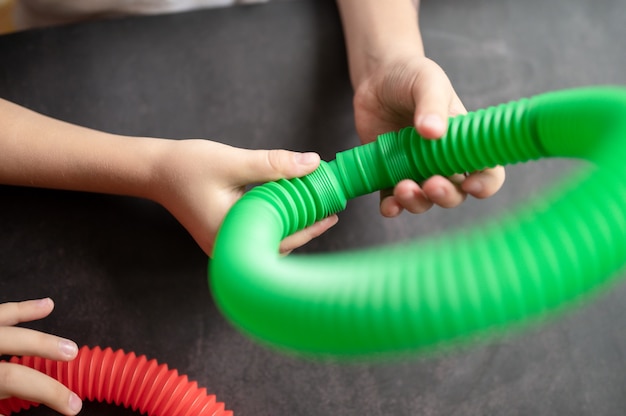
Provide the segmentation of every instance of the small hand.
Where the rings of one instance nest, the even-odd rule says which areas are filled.
[[[223,219],[232,205],[244,194],[247,186],[285,178],[300,177],[310,173],[318,167],[320,159],[316,153],[301,153],[284,150],[250,150],[238,148],[207,140],[182,140],[172,141],[160,164],[155,199],[169,210],[188,231],[206,253],[211,255],[215,238]],[[336,215],[332,215],[284,239],[280,246],[280,253],[287,253],[318,236],[334,225],[338,220]]]
[[[409,54],[381,63],[377,69],[357,87],[354,99],[356,129],[363,143],[375,140],[377,136],[385,132],[398,130],[412,124],[421,136],[428,139],[437,139],[444,135],[447,129],[447,117],[467,113],[453,88],[449,79],[441,67],[428,58]],[[423,213],[435,204],[447,208],[455,207],[463,202],[468,194],[478,198],[488,198],[499,190],[505,180],[505,170],[501,167],[494,168],[472,173],[467,177],[456,175],[450,178],[435,176],[430,178],[420,185],[410,180],[401,181],[394,189],[382,192],[380,210],[383,215],[389,217],[397,216],[404,210],[414,213]]]
[[[55,306],[50,298],[18,302],[11,302],[0,304],[0,354],[37,356],[54,360],[69,361],[75,358],[78,352],[76,344],[70,340],[28,329],[14,326],[20,323],[41,319],[49,315]],[[82,409],[82,402],[80,398],[59,382],[33,369],[17,364],[2,362],[0,366],[0,399],[14,397],[43,404],[65,415],[75,415]]]

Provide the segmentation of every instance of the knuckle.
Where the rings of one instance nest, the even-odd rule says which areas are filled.
[[[4,363],[0,363],[0,391],[5,391],[9,390],[19,382],[20,374],[20,366],[15,364],[3,362]]]
[[[276,172],[283,173],[286,169],[286,162],[285,164],[286,156],[287,151],[280,149],[271,149],[266,154],[267,164],[271,170]]]
[[[28,354],[31,355],[42,355],[47,356],[54,355],[58,349],[59,338],[53,335],[38,331],[29,329],[27,329],[22,334],[21,340],[25,347]]]
[[[7,302],[0,305],[0,320],[2,325],[15,325],[20,323],[21,309],[20,303],[16,302]]]

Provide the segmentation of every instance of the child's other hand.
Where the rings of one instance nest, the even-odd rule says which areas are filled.
[[[11,302],[0,304],[0,355],[36,356],[54,360],[68,361],[74,359],[78,352],[77,345],[73,342],[53,335],[15,326],[20,323],[41,319],[49,315],[55,306],[50,298],[17,302]],[[43,404],[65,415],[75,415],[82,409],[82,402],[80,398],[60,383],[44,374],[25,366],[6,362],[1,362],[0,367],[0,399],[15,397]]]
[[[229,209],[244,193],[247,185],[258,184],[283,178],[301,177],[314,171],[320,163],[320,157],[314,153],[301,153],[284,150],[251,150],[238,148],[208,140],[192,139],[168,142],[168,149],[162,154],[155,183],[152,198],[167,208],[188,231],[206,254],[211,255],[217,231]],[[337,222],[337,215],[332,215],[286,238],[280,245],[280,252],[287,253],[325,232]]]
[[[447,129],[448,117],[466,113],[465,109],[443,69],[433,61],[417,54],[406,53],[390,58],[379,64],[375,70],[356,87],[354,101],[356,129],[363,143],[374,141],[378,135],[411,125],[415,126],[419,134],[425,138],[436,139],[444,135]],[[447,208],[455,207],[463,202],[468,194],[478,198],[488,198],[498,191],[504,182],[505,176],[504,168],[498,167],[492,169],[472,173],[466,178],[462,175],[456,175],[450,178],[436,176],[429,179],[420,185],[410,180],[401,181],[394,189],[382,193],[380,209],[383,216],[392,217],[399,215],[404,209],[413,213],[423,213],[435,204]]]

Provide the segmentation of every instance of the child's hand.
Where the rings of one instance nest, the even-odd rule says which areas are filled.
[[[406,54],[380,63],[376,69],[356,87],[354,102],[356,127],[361,140],[365,143],[375,140],[377,136],[385,132],[398,130],[409,125],[414,125],[421,136],[430,139],[440,138],[446,132],[448,117],[467,113],[442,68],[430,59],[416,54]],[[380,208],[382,215],[390,217],[398,216],[404,208],[413,213],[420,213],[426,211],[434,204],[448,208],[457,206],[465,200],[467,194],[480,198],[490,197],[499,190],[505,180],[505,173],[502,167],[472,173],[466,178],[462,175],[456,175],[450,178],[436,176],[429,179],[420,185],[410,180],[401,181],[393,190],[382,194]]]
[[[13,326],[19,323],[41,319],[49,315],[54,307],[52,299],[44,299],[0,304],[0,354],[7,355],[21,355],[36,356],[56,360],[68,361],[74,359],[78,352],[77,346],[74,342],[55,336],[24,328]],[[79,397],[57,381],[33,369],[16,364],[1,362],[0,367],[0,399],[11,397],[15,397],[43,404],[65,415],[75,415],[82,409],[82,403]]]
[[[14,185],[93,192],[147,198],[158,202],[171,212],[207,254],[211,255],[216,234],[226,213],[238,198],[244,193],[246,186],[279,179],[304,176],[317,168],[320,162],[319,155],[312,153],[299,153],[282,150],[246,150],[206,140],[175,140],[117,135],[94,130],[53,119],[0,99],[0,183]],[[337,222],[337,216],[331,216],[285,239],[279,248],[284,254],[317,236]]]
[[[188,231],[206,253],[211,256],[216,235],[224,217],[230,208],[243,194],[247,185],[258,184],[282,178],[290,178],[303,176],[315,170],[321,161],[316,153],[300,153],[283,150],[250,150],[238,148],[207,140],[192,140],[170,141],[157,166],[159,171],[155,179],[152,198],[167,208]],[[316,223],[309,227],[288,237],[281,243],[280,252],[286,253],[302,245],[323,233],[337,222],[337,216],[333,215]]]

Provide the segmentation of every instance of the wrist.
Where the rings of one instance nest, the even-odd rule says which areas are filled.
[[[355,89],[380,67],[391,61],[396,61],[405,56],[424,56],[424,49],[418,23],[418,16],[417,9],[411,0],[392,0],[388,2],[381,2],[377,0],[338,0],[344,31],[348,55],[351,81]]]
[[[171,176],[176,174],[175,168],[176,166],[177,150],[180,140],[141,137],[143,138],[135,138],[142,149],[138,156],[142,162],[141,173],[136,177],[137,181],[134,185],[134,196],[140,197],[154,201],[161,204],[168,199],[171,192],[170,188],[175,185],[175,181]]]

